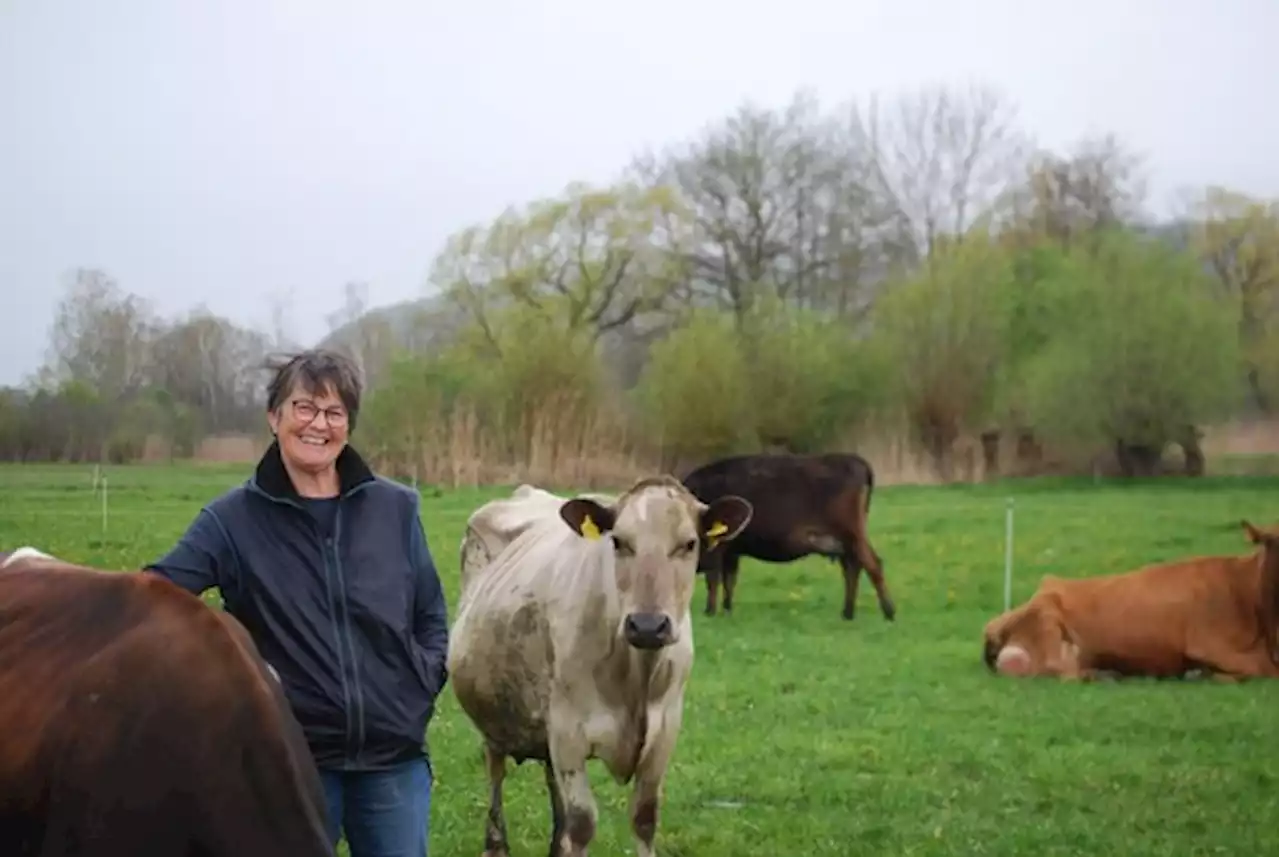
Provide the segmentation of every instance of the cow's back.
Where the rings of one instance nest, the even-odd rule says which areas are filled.
[[[563,500],[552,493],[528,484],[521,484],[507,497],[487,502],[473,512],[468,518],[460,547],[461,583],[462,598],[466,598],[471,584],[484,568],[493,563],[506,547],[529,528],[557,513]]]
[[[1223,646],[1246,649],[1258,632],[1245,589],[1253,569],[1238,557],[1195,557],[1154,564],[1120,574],[1071,580],[1048,576],[1041,584],[1035,598],[1052,603],[1065,618],[1066,625],[1097,668],[1132,674],[1175,675],[1212,662],[1216,651]]]
[[[816,537],[842,534],[856,511],[858,492],[866,491],[868,503],[871,482],[870,467],[857,455],[831,454],[818,456],[786,455],[746,455],[721,459],[696,469],[683,478],[684,485],[704,503],[725,495],[741,496],[752,504],[753,514],[747,526],[731,545],[734,551],[764,558],[788,559],[794,552],[780,546],[791,542],[804,546],[806,532]]]
[[[0,790],[11,799],[0,812],[0,852],[15,855],[70,852],[96,857],[132,854],[203,854],[217,857],[258,853],[329,855],[322,790],[300,730],[243,629],[168,582],[147,574],[97,572],[61,563],[39,562],[7,568],[0,576]]]

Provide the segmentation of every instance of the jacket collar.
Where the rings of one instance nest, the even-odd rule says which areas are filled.
[[[252,481],[255,487],[273,499],[297,501],[301,499],[294,486],[283,463],[278,440],[273,440],[257,465]],[[345,497],[355,489],[375,478],[371,470],[355,449],[348,443],[336,459],[340,496]]]

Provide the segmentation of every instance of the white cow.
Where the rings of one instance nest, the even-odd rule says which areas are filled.
[[[639,857],[652,856],[662,782],[681,727],[684,688],[694,660],[690,606],[700,548],[736,537],[750,520],[753,507],[742,498],[727,495],[705,506],[672,477],[643,479],[607,506],[587,495],[568,499],[524,485],[509,498],[485,504],[470,517],[462,547],[463,593],[451,634],[448,666],[452,691],[483,738],[491,792],[485,839],[485,857],[507,857],[508,849],[501,797],[506,758],[542,761],[552,805],[552,854],[581,857],[594,836],[597,812],[586,770],[587,759],[599,758],[619,783],[635,782],[630,816]]]

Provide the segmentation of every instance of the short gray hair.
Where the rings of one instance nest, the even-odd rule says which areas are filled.
[[[311,395],[317,395],[331,388],[341,400],[348,413],[348,427],[354,431],[359,411],[363,385],[358,368],[352,360],[338,352],[326,349],[311,349],[294,355],[273,366],[274,374],[267,387],[267,410],[276,412],[284,403],[284,399],[298,386]]]

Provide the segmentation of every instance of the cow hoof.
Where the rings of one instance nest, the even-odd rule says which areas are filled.
[[[896,607],[891,603],[882,608],[883,615],[886,620],[891,622],[895,621],[896,615]]]

